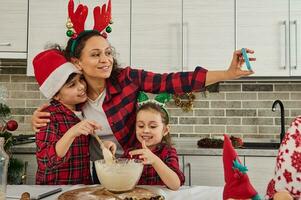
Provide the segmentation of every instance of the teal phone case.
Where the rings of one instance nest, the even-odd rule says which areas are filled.
[[[247,69],[251,71],[252,70],[251,65],[249,61],[249,59],[245,48],[242,48],[241,51],[246,65]]]

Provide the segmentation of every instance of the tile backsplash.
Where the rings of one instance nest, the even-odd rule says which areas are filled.
[[[289,125],[294,117],[301,114],[301,81],[291,81],[289,80],[277,81],[261,79],[261,81],[257,80],[221,82],[218,86],[219,92],[215,92],[195,93],[196,97],[193,110],[189,112],[184,111],[175,105],[174,101],[168,102],[168,110],[170,110],[172,130],[171,132],[174,137],[180,138],[213,136],[220,136],[225,133],[238,136],[245,138],[258,138],[275,139],[279,138],[280,130],[280,109],[278,106],[276,112],[272,112],[271,108],[274,100],[279,99],[283,102],[285,109],[285,113],[286,129]],[[26,62],[21,62],[13,63],[5,61],[0,68],[0,85],[6,87],[9,94],[7,102],[11,109],[13,118],[19,122],[19,128],[13,134],[33,134],[30,123],[31,119],[31,115],[35,109],[43,103],[47,101],[39,91],[38,86],[34,77],[27,77],[25,73],[25,68]]]

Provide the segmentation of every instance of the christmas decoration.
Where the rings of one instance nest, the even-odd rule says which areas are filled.
[[[201,138],[197,143],[198,147],[201,148],[222,148],[224,143],[222,139],[208,138]],[[230,139],[234,148],[239,148],[243,147],[243,143],[244,144],[242,139],[238,137],[231,136]]]
[[[71,48],[71,52],[74,53],[75,50],[79,39],[85,35],[87,33],[93,31],[97,31],[105,38],[107,38],[107,33],[111,33],[112,31],[110,24],[114,24],[111,18],[111,0],[108,1],[108,4],[103,4],[101,8],[99,7],[101,6],[96,6],[93,11],[94,19],[94,26],[92,30],[85,30],[85,22],[87,18],[88,12],[88,8],[86,5],[80,4],[77,7],[75,11],[74,10],[74,2],[73,0],[69,0],[68,7],[68,17],[66,25],[67,30],[66,34],[67,36],[72,38],[73,39]]]
[[[193,105],[193,103],[196,97],[195,96],[191,91],[190,93],[186,93],[183,95],[174,94],[173,97],[175,103],[178,107],[182,108],[183,111],[187,112],[192,111]]]
[[[169,116],[169,114],[166,108],[166,103],[170,101],[171,97],[172,96],[168,93],[164,92],[157,95],[156,96],[153,100],[149,99],[149,98],[146,93],[140,91],[137,98],[138,102],[138,105],[141,106],[146,103],[151,102],[156,104],[160,106],[163,111]]]
[[[22,161],[13,157],[13,155],[11,151],[11,148],[13,144],[12,139],[12,133],[8,132],[10,131],[15,131],[18,127],[18,123],[14,120],[10,119],[11,117],[11,113],[10,109],[5,103],[7,96],[8,96],[5,88],[4,87],[0,87],[0,137],[4,137],[5,138],[4,149],[9,156],[10,158],[9,163],[7,180],[8,184],[18,184],[22,183],[22,178],[21,178],[23,174],[24,165]]]
[[[224,137],[223,152],[223,156],[224,174],[225,184],[223,192],[223,200],[234,199],[241,199],[262,200],[255,189],[252,185],[247,174],[248,168],[241,163],[236,152],[233,147],[232,142],[229,137],[225,133]]]

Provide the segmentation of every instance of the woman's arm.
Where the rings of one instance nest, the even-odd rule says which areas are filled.
[[[32,130],[33,128],[34,132],[38,132],[40,128],[46,126],[50,121],[49,116],[50,118],[50,113],[48,112],[44,112],[42,111],[50,105],[48,104],[44,104],[35,110],[32,116],[31,120]]]
[[[244,62],[242,55],[241,50],[236,50],[233,54],[232,60],[230,66],[227,70],[215,71],[208,71],[201,67],[197,67],[195,71],[187,72],[163,73],[164,74],[155,73],[147,71],[128,68],[125,69],[126,76],[139,88],[139,90],[151,93],[161,93],[159,92],[177,93],[177,94],[189,92],[199,92],[204,90],[206,86],[221,81],[230,80],[235,79],[253,74],[253,71],[245,70],[241,69]],[[246,49],[247,52],[252,54],[254,51]],[[252,61],[256,60],[255,58],[251,58],[248,60]]]

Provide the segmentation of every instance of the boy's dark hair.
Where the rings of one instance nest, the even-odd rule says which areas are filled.
[[[137,115],[140,111],[145,110],[143,111],[147,110],[154,111],[160,113],[162,119],[162,123],[166,126],[169,125],[169,117],[165,111],[161,108],[161,106],[155,103],[151,102],[148,102],[143,104],[138,108],[137,113]],[[170,146],[172,145],[170,133],[169,133],[162,137],[162,142]]]
[[[87,40],[94,36],[103,37],[98,31],[94,30],[91,31],[83,32],[83,34],[78,37],[77,40],[77,44],[74,50],[75,51],[71,51],[73,40],[74,39],[70,38],[65,49],[64,54],[67,60],[71,62],[71,58],[75,58],[79,59],[84,48]],[[117,79],[121,69],[120,70],[118,62],[116,58],[116,53],[114,48],[112,47],[111,46],[113,53],[113,67],[112,72],[109,79],[114,82],[118,82]]]
[[[70,82],[78,73],[72,73],[72,75],[71,73],[66,81],[63,86],[64,86]],[[56,93],[54,96],[54,97],[57,96],[61,89],[57,92]]]

